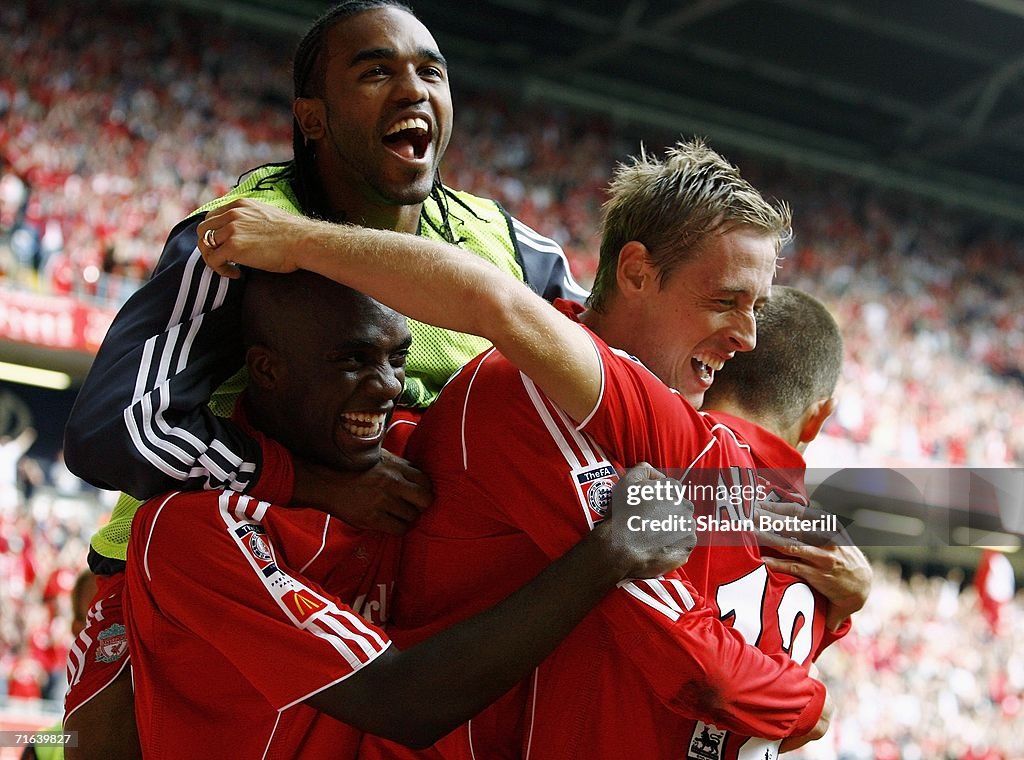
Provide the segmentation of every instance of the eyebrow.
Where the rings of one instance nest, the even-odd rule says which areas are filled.
[[[379,350],[384,347],[378,342],[372,340],[355,338],[344,343],[338,346],[333,350],[340,352],[355,351],[370,351]],[[407,350],[412,346],[413,339],[410,334],[402,341],[389,349],[390,351],[403,350]]]
[[[378,60],[392,60],[398,57],[396,49],[387,47],[365,49],[357,52],[350,62],[350,66],[354,66],[362,62]],[[447,69],[447,62],[443,55],[438,51],[430,48],[418,48],[415,52],[418,57],[439,64]]]
[[[749,290],[742,288],[720,288],[713,292],[717,294],[723,294],[752,297],[752,295]],[[754,300],[755,304],[766,304],[770,301],[772,297],[771,295],[755,297]]]

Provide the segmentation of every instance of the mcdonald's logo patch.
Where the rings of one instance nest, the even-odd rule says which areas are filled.
[[[304,622],[313,615],[326,607],[325,603],[304,590],[292,590],[285,594],[284,601],[290,611],[300,622]]]

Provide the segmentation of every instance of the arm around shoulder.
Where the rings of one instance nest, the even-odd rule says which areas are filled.
[[[651,476],[651,467],[641,464],[624,477],[611,516],[528,584],[494,607],[402,652],[392,647],[353,676],[310,698],[308,704],[361,729],[417,748],[429,746],[507,691],[533,669],[617,583],[628,577],[655,577],[685,562],[696,541],[695,534],[687,528],[654,532],[628,530],[631,518],[650,519],[663,517],[675,505],[656,503],[629,506],[621,495],[625,486]]]
[[[538,384],[541,389],[578,421],[592,410],[600,393],[601,371],[597,350],[586,331],[553,308],[520,281],[457,247],[407,234],[302,219],[257,202],[241,200],[210,213],[198,230],[215,229],[217,248],[200,245],[209,266],[228,277],[239,276],[238,264],[282,273],[304,268],[356,289],[414,319],[448,329],[474,334],[490,340],[504,355]]]

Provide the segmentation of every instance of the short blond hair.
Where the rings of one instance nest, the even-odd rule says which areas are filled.
[[[775,237],[777,252],[792,238],[791,213],[787,203],[766,201],[752,185],[740,176],[739,170],[698,138],[687,142],[681,141],[667,150],[664,160],[647,153],[642,147],[639,155],[617,166],[609,187],[609,198],[603,206],[602,239],[598,268],[588,306],[600,311],[615,290],[619,251],[630,241],[640,241],[648,250],[649,259],[659,272],[659,282],[663,285],[674,270],[698,251],[707,237],[739,227],[749,227]]]

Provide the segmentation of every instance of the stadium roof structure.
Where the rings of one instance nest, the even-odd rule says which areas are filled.
[[[1024,0],[571,0],[410,0],[418,15],[428,24],[451,63],[457,81],[481,88],[514,90],[524,97],[607,113],[616,120],[708,137],[713,143],[848,175],[1024,222]],[[298,33],[331,2],[311,0],[169,0],[176,4],[217,14],[236,22]]]

